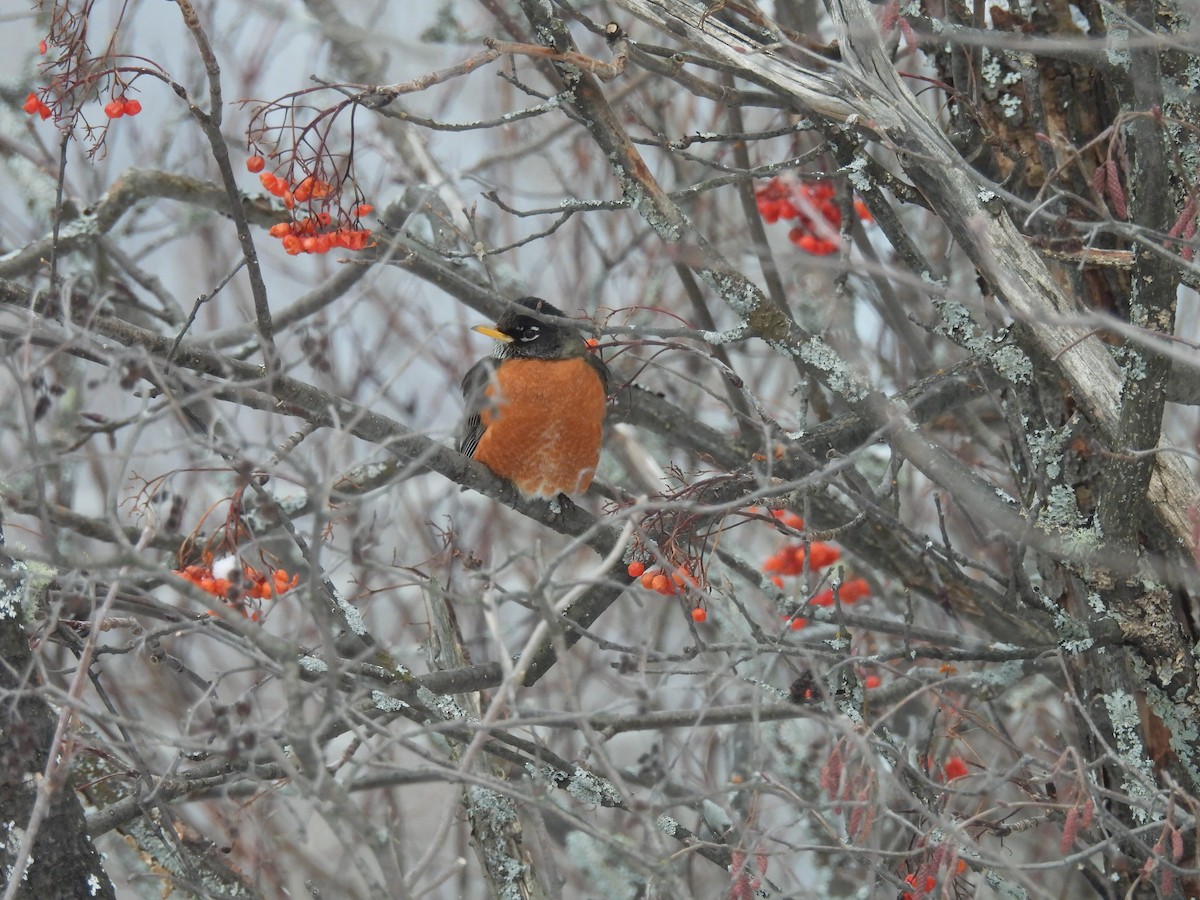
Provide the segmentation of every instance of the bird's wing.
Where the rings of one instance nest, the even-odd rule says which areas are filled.
[[[597,373],[601,380],[606,396],[609,394],[610,378],[610,373],[608,367],[600,357],[596,354],[588,352],[585,358]]]
[[[462,454],[472,457],[484,430],[480,416],[480,412],[488,401],[485,395],[485,389],[493,378],[497,362],[494,358],[485,358],[473,366],[464,376],[461,387],[465,400],[464,418],[459,430],[457,449]]]

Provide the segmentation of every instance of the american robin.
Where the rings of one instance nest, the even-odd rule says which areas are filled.
[[[563,312],[540,298],[526,297],[504,313],[494,327],[478,326],[473,329],[498,341],[493,357],[473,365],[462,381],[467,417],[458,444],[459,451],[481,462],[498,475],[512,482],[525,497],[556,498],[559,493],[571,494],[585,491],[593,480],[600,453],[608,384],[607,366],[589,351],[578,329],[547,317],[563,317]]]

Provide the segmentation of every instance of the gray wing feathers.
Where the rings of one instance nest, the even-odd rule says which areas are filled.
[[[457,448],[460,453],[469,456],[473,455],[483,431],[480,412],[487,400],[484,391],[491,380],[497,361],[488,357],[473,366],[464,376],[461,387],[465,400],[465,416],[459,430]]]

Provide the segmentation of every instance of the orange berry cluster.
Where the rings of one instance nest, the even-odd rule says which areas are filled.
[[[902,900],[917,900],[918,897],[922,897],[932,892],[937,885],[936,879],[932,876],[925,876],[923,880],[919,880],[918,875],[911,873],[905,877],[905,883],[911,887],[916,888],[916,893],[907,891],[901,894]]]
[[[142,112],[142,105],[138,100],[123,97],[113,99],[104,106],[104,113],[110,119],[115,119],[124,116],[134,116]],[[52,116],[52,111],[38,96],[36,92],[30,92],[23,105],[24,111],[31,115],[37,114],[44,120]]]
[[[639,578],[643,587],[667,596],[675,594],[682,589],[685,585],[698,586],[698,582],[685,564],[681,566],[668,576],[663,570],[655,569],[647,570],[642,562],[635,561],[628,565],[627,572],[631,578]]]
[[[110,119],[116,119],[125,116],[134,116],[138,114],[142,111],[142,105],[138,100],[121,97],[122,98],[115,98],[105,105],[104,110],[106,116]]]
[[[862,578],[854,578],[848,580],[841,585],[838,595],[840,602],[844,604],[852,604],[870,595],[870,585]],[[810,600],[810,605],[814,606],[829,607],[834,605],[834,590],[832,588],[821,591]]]
[[[750,507],[747,511],[752,514],[757,514],[765,511],[778,520],[784,525],[795,530],[803,530],[804,523],[801,517],[787,510],[781,509],[775,509],[761,510],[757,507]]]
[[[842,224],[841,212],[834,201],[835,189],[832,183],[825,181],[808,181],[796,182],[776,177],[756,189],[755,196],[759,212],[769,225],[781,220],[795,220],[797,224],[789,231],[788,239],[801,249],[814,255],[829,255],[839,250],[839,242],[828,238],[829,232],[838,230]],[[855,211],[863,221],[870,221],[871,217],[864,204],[856,200]],[[814,211],[823,221],[824,226],[819,229],[812,215]]]
[[[299,575],[289,577],[287,572],[279,568],[264,574],[247,565],[243,566],[241,580],[237,583],[230,579],[215,577],[210,563],[206,565],[192,565],[173,571],[176,575],[194,584],[202,590],[225,601],[238,601],[246,598],[267,599],[284,594],[299,583]],[[257,622],[258,612],[250,613],[238,604],[238,609],[249,618]]]
[[[286,593],[300,583],[300,575],[295,575],[289,578],[287,572],[280,569],[272,570],[265,575],[247,565],[242,566],[240,580],[235,582],[230,578],[219,578],[212,574],[211,558],[208,565],[189,565],[175,570],[175,574],[207,593],[220,599],[229,607],[239,612],[252,622],[258,622],[258,605],[248,605],[246,600],[269,600]]]
[[[274,225],[267,231],[272,237],[280,238],[283,249],[291,256],[303,253],[325,253],[336,248],[358,251],[367,247],[371,232],[366,229],[339,228],[332,231],[320,231],[332,223],[332,216],[325,210],[317,215]],[[360,215],[364,215],[372,209],[367,203],[359,206]]]
[[[784,587],[783,577],[801,574],[807,565],[808,571],[814,572],[827,567],[840,559],[841,553],[839,549],[825,542],[817,542],[791,544],[783,547],[767,559],[763,565],[763,570],[771,575],[771,581],[778,587]],[[838,599],[844,604],[854,603],[870,595],[870,585],[862,578],[853,578],[845,581],[838,590]],[[786,510],[769,510],[770,514],[784,525],[796,530],[803,530],[804,522],[798,515]],[[818,593],[808,601],[810,606],[832,607],[835,601],[834,590],[830,588]],[[792,630],[801,630],[807,626],[806,618],[783,616]],[[757,507],[751,507],[747,512],[754,513],[761,512]]]
[[[50,118],[53,114],[52,110],[37,96],[36,92],[30,92],[23,105],[24,111],[30,115],[39,115],[44,120]],[[45,55],[48,48],[47,41],[43,38],[38,44],[39,54]]]
[[[30,115],[39,115],[44,120],[50,118],[53,114],[52,110],[37,96],[36,92],[30,92],[23,105],[24,111]],[[46,39],[41,39],[38,45],[39,54],[45,55],[48,49],[48,45]]]
[[[370,244],[371,230],[344,227],[328,230],[333,223],[333,216],[328,210],[322,210],[315,215],[276,224],[267,232],[273,237],[280,239],[282,247],[289,255],[326,253],[333,249],[361,250],[374,244]],[[259,174],[260,182],[269,193],[282,199],[284,206],[291,211],[298,204],[327,198],[333,189],[330,184],[308,176],[294,186],[272,173],[263,171],[266,162],[259,154],[248,158],[246,165],[249,172]],[[355,207],[352,214],[356,219],[371,214],[374,206],[364,203]]]
[[[23,106],[24,111],[31,115],[37,114],[44,120],[51,117],[52,112],[48,106],[39,98],[35,92],[30,92]]]
[[[298,203],[306,203],[313,199],[324,199],[332,192],[332,185],[308,175],[293,187],[286,180],[268,172],[263,172],[259,177],[261,183],[268,192],[282,199],[285,207],[291,209]],[[261,157],[251,157],[247,162],[247,169],[253,172],[261,170],[264,163]]]
[[[654,591],[665,596],[671,596],[683,590],[685,586],[698,587],[699,583],[686,564],[680,566],[668,576],[663,570],[655,569],[647,570],[643,562],[635,561],[628,564],[627,573],[630,578],[639,579],[643,588]],[[703,607],[697,606],[690,611],[691,618],[697,623],[704,623],[707,618],[707,612]]]
[[[819,541],[787,545],[768,558],[763,565],[763,571],[772,574],[771,581],[779,587],[783,586],[782,576],[792,576],[800,574],[806,570],[817,571],[827,567],[840,559],[841,554],[839,549],[825,542]],[[784,525],[798,531],[803,530],[804,522],[798,515],[786,510],[769,510],[770,514]],[[755,506],[748,511],[754,513],[759,511]]]
[[[854,578],[846,581],[841,585],[838,595],[842,604],[851,604],[870,595],[870,585],[862,578]],[[809,606],[828,607],[834,606],[834,590],[830,588],[817,593],[809,602]],[[801,630],[807,626],[807,618],[784,616],[792,630]]]
[[[782,580],[779,576],[790,576],[802,573],[807,566],[808,571],[816,571],[831,565],[841,557],[840,550],[827,543],[818,541],[810,544],[796,544],[783,547],[764,562],[763,571],[776,574],[773,580],[778,586],[782,586]]]
[[[965,761],[959,756],[951,756],[946,762],[942,768],[945,781],[949,781],[969,774],[969,768]]]
[[[921,898],[933,896],[938,884],[936,878],[928,874],[922,876],[917,873],[909,873],[904,880],[905,884],[914,889],[914,891],[906,891],[901,893],[901,900],[917,900]],[[964,860],[958,859],[954,867],[954,875],[963,875],[968,868]]]

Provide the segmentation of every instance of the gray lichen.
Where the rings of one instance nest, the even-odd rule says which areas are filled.
[[[23,560],[13,559],[8,571],[0,582],[0,619],[13,618],[20,618],[26,626],[34,626],[38,613],[37,599],[57,574],[53,569],[39,562],[28,563]]]
[[[1193,789],[1200,785],[1200,768],[1195,757],[1195,748],[1200,741],[1200,730],[1192,708],[1185,704],[1187,689],[1181,688],[1175,701],[1155,686],[1155,678],[1144,661],[1132,656],[1131,663],[1135,674],[1146,687],[1146,699],[1151,709],[1167,729],[1169,736],[1169,743],[1179,762],[1190,778]],[[1163,677],[1161,671],[1157,677]]]
[[[1109,716],[1119,754],[1130,775],[1124,779],[1123,788],[1130,798],[1145,800],[1146,804],[1131,803],[1132,813],[1139,823],[1145,824],[1151,818],[1148,806],[1154,796],[1149,787],[1153,782],[1153,769],[1147,758],[1141,736],[1141,721],[1134,698],[1126,692],[1117,690],[1103,696],[1103,700]]]
[[[425,706],[433,710],[443,719],[448,721],[457,719],[468,720],[473,720],[472,716],[465,710],[451,697],[436,694],[423,686],[417,688],[417,698]]]
[[[987,355],[992,364],[1002,376],[1012,383],[1028,383],[1032,380],[1033,369],[1032,362],[1022,349],[1013,344],[1005,344]]]
[[[1061,474],[1061,465],[1063,458],[1063,435],[1058,429],[1050,428],[1032,430],[1027,436],[1027,443],[1034,466],[1041,467],[1049,481],[1057,481]]]
[[[377,689],[371,691],[371,697],[373,705],[378,709],[385,712],[396,712],[406,708],[410,705],[397,698],[390,696]]]
[[[824,380],[830,389],[852,403],[863,400],[867,394],[867,390],[834,349],[820,338],[814,337],[802,342],[796,348],[778,347],[783,352],[795,356],[809,367],[824,374]]]
[[[1004,336],[996,337],[982,335],[970,310],[961,304],[947,300],[936,300],[935,305],[942,320],[936,331],[976,357],[989,363],[1002,377],[1015,384],[1029,383],[1032,379],[1033,365],[1027,354]]]
[[[321,674],[328,671],[328,665],[324,660],[308,655],[298,658],[298,664],[301,669],[311,673]]]
[[[678,831],[680,827],[678,821],[664,814],[659,816],[656,820],[656,827],[665,834],[673,837]]]
[[[580,801],[596,807],[604,805],[616,806],[622,803],[620,795],[609,781],[593,773],[588,772],[580,767],[576,766],[566,786],[566,790],[571,796]]]
[[[336,596],[336,601],[338,606],[341,611],[343,620],[353,633],[360,636],[365,636],[367,633],[367,627],[360,611],[347,602],[340,592]]]
[[[1083,624],[1060,609],[1056,609],[1054,614],[1055,628],[1059,638],[1059,645],[1066,652],[1070,654],[1080,654],[1093,648],[1095,643]]]
[[[1039,512],[1039,523],[1043,528],[1067,531],[1079,528],[1083,523],[1073,488],[1069,485],[1057,484],[1050,489],[1045,505]]]

